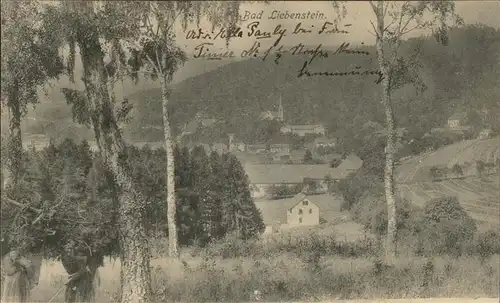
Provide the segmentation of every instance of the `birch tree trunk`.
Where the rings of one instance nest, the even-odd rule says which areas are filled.
[[[118,187],[117,195],[119,205],[118,209],[119,215],[118,221],[120,234],[121,284],[121,303],[145,303],[150,301],[151,287],[150,254],[147,233],[145,226],[145,201],[135,188],[125,162],[120,158],[124,153],[124,142],[116,122],[108,89],[103,57],[98,58],[90,58],[95,52],[95,46],[83,42],[80,46],[84,71],[83,79],[86,87],[87,98],[92,115],[92,122],[98,147],[105,164],[111,171]]]
[[[376,43],[378,62],[383,76],[382,85],[382,105],[383,103],[386,119],[386,136],[387,140],[385,152],[386,157],[384,179],[384,185],[388,214],[388,220],[386,244],[385,248],[386,256],[386,262],[391,265],[394,261],[396,256],[396,242],[397,238],[396,221],[396,200],[394,186],[394,174],[395,146],[396,136],[394,115],[393,113],[391,97],[391,86],[390,71],[385,56],[383,44],[384,26],[384,3],[380,0],[377,4],[376,16],[377,18]]]
[[[165,78],[161,76],[160,80],[161,84],[162,99],[163,119],[164,133],[166,156],[166,173],[167,201],[168,240],[168,248],[169,256],[173,258],[178,258],[179,254],[177,234],[176,209],[175,180],[174,150],[168,112],[168,97],[167,82]]]
[[[14,87],[9,95],[8,106],[9,114],[10,118],[9,125],[8,150],[7,157],[7,165],[6,176],[4,176],[4,189],[9,185],[13,185],[17,184],[21,168],[22,148],[21,117],[21,110],[19,96],[19,86],[16,79],[14,82]]]

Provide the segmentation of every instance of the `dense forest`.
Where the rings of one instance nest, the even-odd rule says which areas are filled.
[[[48,235],[44,239],[48,249],[58,247],[55,244],[77,234],[96,251],[112,255],[118,253],[118,229],[111,223],[117,218],[116,202],[113,198],[116,186],[110,177],[97,154],[93,154],[86,140],[78,144],[67,138],[59,144],[52,143],[41,151],[30,149],[24,153],[23,174],[17,187],[6,189],[13,200],[18,202],[35,201],[29,205],[35,210],[28,215],[20,216],[17,208],[11,206],[8,201],[2,199],[2,234],[19,235],[33,235],[35,227]],[[233,155],[212,153],[208,156],[203,148],[197,147],[190,151],[186,148],[175,148],[176,172],[176,185],[179,210],[177,214],[179,241],[181,245],[204,245],[213,240],[219,239],[230,233],[237,233],[240,238],[251,238],[262,232],[264,228],[261,215],[250,196],[248,180],[239,161]],[[130,145],[127,150],[132,175],[146,197],[148,210],[147,223],[151,236],[165,237],[167,233],[167,221],[164,203],[166,196],[164,167],[165,163],[165,149],[151,149],[148,145],[140,149]],[[30,224],[40,213],[44,214],[46,223],[41,226]],[[11,230],[11,226],[24,226],[20,229]],[[52,251],[54,257],[58,256],[59,251]],[[68,212],[59,212],[65,208]]]

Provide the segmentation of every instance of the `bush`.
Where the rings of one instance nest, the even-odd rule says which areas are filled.
[[[272,199],[278,199],[282,197],[286,197],[295,195],[299,193],[303,188],[304,187],[302,184],[298,184],[293,186],[283,185],[273,185],[268,188],[267,193],[270,197]]]
[[[414,230],[418,236],[419,246],[419,252],[426,254],[444,254],[461,255],[466,249],[473,239],[477,229],[475,221],[467,214],[460,204],[456,197],[447,196],[447,197],[438,198],[428,201],[423,210],[422,216],[420,217]]]
[[[476,240],[474,244],[475,251],[483,260],[495,254],[500,254],[500,234],[498,230],[488,230],[477,235]]]
[[[385,235],[387,231],[388,216],[387,213],[387,205],[385,197],[381,196],[375,200],[371,197],[366,197],[360,200],[359,202],[353,210],[355,220],[364,226],[364,228],[379,236]],[[404,230],[402,229],[410,230],[412,226],[412,222],[413,208],[410,201],[406,200],[397,201],[396,215],[397,223],[397,230]]]

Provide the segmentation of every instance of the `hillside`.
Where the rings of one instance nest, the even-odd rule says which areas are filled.
[[[500,159],[500,137],[487,140],[467,140],[443,147],[431,153],[424,154],[402,162],[397,168],[397,191],[400,196],[409,200],[417,205],[422,206],[431,199],[444,196],[456,196],[461,204],[470,215],[479,222],[480,228],[489,228],[497,226],[500,222],[500,174],[495,174],[478,179],[470,170],[462,179],[453,179],[436,182],[431,181],[429,170],[434,165],[451,167],[456,164],[462,165],[480,160],[490,164]]]
[[[261,111],[274,108],[280,95],[283,101],[285,121],[289,123],[325,123],[330,130],[348,137],[350,132],[367,121],[385,122],[380,102],[373,102],[380,97],[380,87],[374,83],[375,76],[315,77],[297,77],[298,72],[308,57],[284,54],[279,63],[274,63],[274,58],[264,61],[258,58],[231,63],[206,73],[184,80],[173,87],[171,97],[172,122],[177,129],[201,110],[208,116],[225,120],[227,129],[231,129],[238,135],[250,129]],[[426,131],[433,127],[441,126],[456,109],[470,109],[485,106],[493,108],[499,105],[494,101],[500,99],[500,85],[497,73],[500,68],[497,58],[500,45],[500,30],[478,26],[470,26],[465,29],[452,30],[449,46],[438,45],[432,38],[414,38],[404,42],[401,48],[404,57],[411,57],[415,49],[420,49],[418,60],[422,63],[418,73],[428,90],[422,95],[417,95],[415,88],[409,84],[393,92],[395,113],[399,125]],[[316,59],[310,67],[310,71],[348,71],[359,65],[366,70],[377,69],[374,46],[365,46],[355,50],[369,52],[369,56],[346,54],[329,55],[326,59]],[[160,89],[149,89],[128,96],[137,105],[137,120],[161,124],[160,97]]]
[[[397,184],[397,190],[400,196],[408,199],[419,206],[424,206],[427,201],[434,198],[446,196],[456,196],[463,207],[479,224],[480,229],[497,228],[500,223],[500,180],[498,174],[482,179],[474,177],[470,177],[463,179],[456,179],[437,182],[421,182],[410,184]]]
[[[223,127],[241,136],[255,128],[260,111],[272,109],[282,95],[286,123],[323,123],[339,138],[352,138],[355,131],[367,121],[375,121],[383,124],[385,119],[379,100],[380,87],[374,83],[375,76],[315,77],[297,77],[298,72],[307,57],[284,54],[277,65],[273,58],[264,62],[259,58],[229,63],[191,59],[176,75],[169,100],[174,134],[198,112],[203,111],[209,116],[223,119],[226,123]],[[419,96],[411,85],[407,85],[393,92],[395,114],[398,126],[412,128],[413,132],[427,132],[430,128],[441,126],[457,108],[468,110],[485,106],[499,113],[500,86],[498,74],[500,62],[497,57],[500,46],[500,30],[472,24],[462,29],[454,29],[450,34],[450,44],[446,46],[439,45],[430,37],[411,38],[403,43],[401,50],[404,57],[410,58],[416,49],[420,49],[417,59],[421,64],[419,75],[428,90]],[[43,133],[52,136],[63,136],[68,125],[74,123],[69,119],[71,112],[59,89],[68,86],[68,80],[62,79],[50,88],[47,96],[40,94],[40,102],[23,123],[23,131],[28,134]],[[134,103],[133,118],[124,133],[136,131],[146,125],[161,126],[162,120],[161,113],[160,92],[156,83],[141,81],[137,86],[127,80],[117,88],[119,97],[128,96]],[[310,71],[347,71],[358,65],[365,69],[377,69],[374,46],[364,46],[355,50],[369,52],[370,56],[347,54],[330,55],[325,59],[316,59],[310,67]],[[151,136],[153,141],[163,139],[159,131]],[[336,48],[325,49],[331,54]],[[137,136],[144,140],[143,133]],[[3,130],[8,126],[3,122]]]
[[[487,163],[493,163],[500,158],[500,137],[484,140],[467,140],[455,143],[441,148],[433,152],[420,155],[402,162],[396,169],[396,181],[399,183],[411,183],[421,181],[426,181],[430,180],[429,168],[436,165],[441,166],[445,165],[450,168],[457,163],[461,165],[468,163],[473,163],[476,161],[481,160]]]

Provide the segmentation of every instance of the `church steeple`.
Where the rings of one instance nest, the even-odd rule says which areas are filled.
[[[282,104],[282,96],[280,92],[279,102],[278,111],[278,119],[281,121],[285,120],[284,119],[284,112]]]

